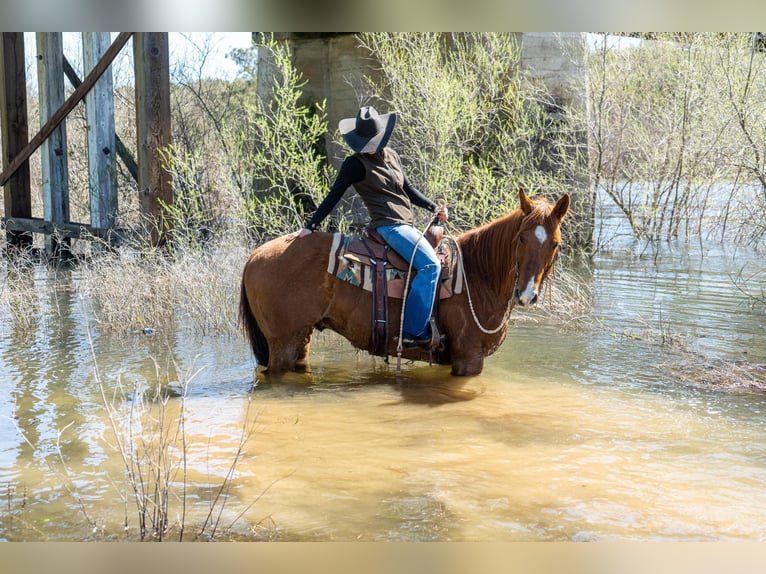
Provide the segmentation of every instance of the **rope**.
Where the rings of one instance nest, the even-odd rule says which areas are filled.
[[[461,272],[466,291],[468,302],[472,317],[477,327],[485,334],[495,334],[503,328],[509,319],[514,306],[513,297],[509,298],[503,317],[499,325],[493,329],[489,329],[483,326],[476,313],[473,303],[468,282],[462,253],[459,244],[451,234],[446,235],[453,243],[457,249]]]
[[[507,305],[500,324],[495,329],[490,329],[483,326],[476,313],[470,292],[470,288],[465,270],[462,251],[455,237],[450,233],[446,231],[446,221],[442,222],[445,227],[445,235],[453,244],[457,250],[460,270],[465,287],[471,315],[477,327],[484,333],[490,335],[498,333],[506,324],[510,318],[514,304],[513,297],[509,298]],[[416,242],[410,259],[404,287],[404,292],[405,296],[402,302],[397,349],[397,360],[396,373],[398,377],[401,373],[401,359],[403,347],[403,327],[406,302],[406,294],[408,291],[414,259],[418,245],[423,238],[426,231],[433,224],[433,220],[426,227]],[[443,204],[444,200],[440,200],[440,204]]]
[[[419,244],[424,238],[425,233],[433,222],[430,222],[420,235],[413,248],[412,254],[410,258],[404,287],[400,319],[397,347],[397,358],[396,375],[401,376],[401,362],[403,347],[403,327],[405,312],[407,295],[412,274],[414,259],[417,253],[417,248]]]

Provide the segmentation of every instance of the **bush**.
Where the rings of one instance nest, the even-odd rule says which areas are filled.
[[[445,197],[451,210],[453,224],[462,229],[477,226],[516,208],[519,186],[554,197],[570,189],[572,169],[577,170],[579,148],[571,146],[571,131],[556,130],[548,110],[554,103],[551,97],[526,77],[519,66],[520,51],[514,34],[484,33],[443,34],[439,33],[398,34],[394,33],[370,33],[361,35],[361,43],[381,65],[382,80],[369,80],[369,96],[380,100],[400,114],[400,121],[392,137],[393,145],[400,151],[411,179],[433,198]]]

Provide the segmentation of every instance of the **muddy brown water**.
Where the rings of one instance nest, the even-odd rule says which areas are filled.
[[[312,351],[312,373],[253,383],[253,360],[241,337],[196,336],[187,332],[109,335],[90,325],[74,288],[49,289],[51,276],[39,269],[40,317],[31,335],[20,335],[6,316],[0,330],[0,538],[7,540],[137,540],[140,511],[116,436],[131,449],[126,456],[151,472],[153,443],[167,440],[169,538],[178,538],[183,523],[185,539],[202,538],[264,540],[546,541],[551,540],[762,540],[766,501],[766,393],[744,388],[724,388],[679,372],[673,366],[708,359],[766,364],[766,316],[733,287],[732,279],[744,266],[764,278],[764,258],[747,251],[666,246],[657,255],[630,248],[599,254],[585,271],[594,298],[588,328],[565,327],[555,321],[519,321],[480,377],[454,380],[446,368],[408,363],[400,379],[382,361],[357,353],[338,337],[319,335]],[[663,336],[683,341],[685,351],[656,341]],[[151,399],[158,384],[169,397],[162,405]],[[150,480],[142,488],[153,493]]]

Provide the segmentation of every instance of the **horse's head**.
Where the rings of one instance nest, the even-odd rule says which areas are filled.
[[[541,284],[550,272],[556,257],[561,240],[559,225],[569,209],[570,195],[564,194],[553,206],[545,201],[534,202],[528,198],[524,190],[519,188],[520,207],[523,213],[523,218],[516,239],[516,276],[513,297],[515,303],[524,306],[533,305],[537,300]]]

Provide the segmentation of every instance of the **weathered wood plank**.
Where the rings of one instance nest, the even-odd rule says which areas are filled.
[[[60,123],[41,144],[41,152],[43,213],[45,220],[60,224],[70,220],[69,206],[69,192],[66,123]],[[37,46],[37,62],[40,120],[42,128],[48,121],[64,103],[63,45],[62,32],[43,32],[36,34]],[[56,236],[48,235],[45,239],[47,253],[51,256],[61,255],[62,247],[67,250],[66,240],[60,242]]]
[[[171,176],[164,167],[160,150],[171,143],[169,71],[169,50],[167,33],[136,33],[133,44],[136,85],[137,145],[139,173],[139,186],[140,202],[147,229],[155,246],[164,242],[167,223],[164,212],[163,203],[170,206],[174,200]]]
[[[109,229],[114,225],[118,211],[115,132],[113,82],[111,68],[108,68],[85,97],[86,106],[91,224],[94,228]],[[109,32],[82,32],[84,70],[88,72],[94,68],[108,48],[111,40]]]
[[[114,229],[100,229],[87,224],[70,222],[60,223],[55,223],[38,218],[5,217],[2,221],[6,229],[14,232],[27,234],[34,233],[49,235],[69,239],[86,239],[99,238],[114,244],[120,237],[120,233]]]
[[[2,165],[7,167],[13,159],[28,143],[28,131],[25,56],[23,32],[2,32],[0,42],[0,126],[2,126]],[[32,212],[31,207],[31,191],[29,162],[25,161],[7,182],[4,187],[4,205],[6,217],[30,217]],[[6,230],[6,239],[9,245],[22,248],[31,246],[32,238],[27,234],[16,233],[11,230]]]
[[[117,154],[134,180],[138,182],[138,167],[130,151],[125,145],[117,133],[115,133],[115,142],[117,150]],[[72,86],[76,89],[83,83],[77,73],[66,58],[64,56],[64,71]]]
[[[13,173],[39,148],[42,143],[50,134],[66,117],[92,87],[103,72],[107,69],[121,49],[132,35],[132,32],[122,32],[114,41],[98,64],[68,98],[62,107],[58,109],[48,121],[0,175],[0,185],[4,185]]]

